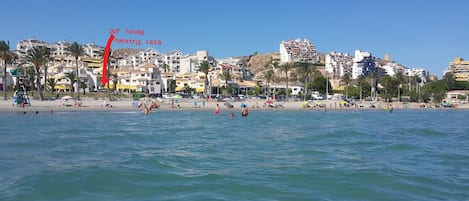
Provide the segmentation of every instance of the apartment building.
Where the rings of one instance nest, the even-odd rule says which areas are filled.
[[[349,54],[337,52],[331,52],[325,55],[325,71],[330,78],[339,78],[339,79],[345,75],[346,73],[351,74],[353,62],[353,58]]]
[[[279,52],[280,50],[280,60],[282,63],[285,62],[302,62],[315,63],[319,62],[319,55],[313,43],[306,39],[301,40],[299,37],[298,39],[292,40],[286,40],[281,42]]]
[[[361,75],[368,75],[376,71],[376,69],[375,58],[368,52],[363,52],[359,50],[355,50],[355,54],[353,59],[352,72],[352,79],[356,79]]]
[[[445,74],[449,72],[452,73],[456,80],[457,81],[469,81],[469,61],[464,61],[464,59],[459,57],[455,57],[453,61],[449,63],[449,67],[448,68],[445,72]]]

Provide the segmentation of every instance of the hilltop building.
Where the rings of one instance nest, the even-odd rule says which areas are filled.
[[[302,62],[315,63],[319,62],[319,55],[313,43],[306,39],[302,40],[298,38],[299,39],[282,41],[280,44],[280,60],[282,63],[287,62]]]

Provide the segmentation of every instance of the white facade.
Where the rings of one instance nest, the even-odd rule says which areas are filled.
[[[353,62],[353,58],[348,54],[339,53],[335,52],[330,52],[332,53],[327,54],[325,58],[325,70],[328,74],[329,77],[338,78],[342,77],[343,76],[347,73],[351,73]]]
[[[319,55],[315,48],[313,43],[312,43],[306,39],[302,40],[299,38],[294,40],[282,41],[280,44],[280,49],[279,47],[280,55],[280,61],[283,62],[298,62],[302,61],[310,63],[315,63],[319,61]]]
[[[380,68],[383,68],[386,72],[386,74],[390,76],[394,76],[398,73],[404,73],[405,67],[401,65],[394,62],[389,62],[387,63]]]
[[[35,47],[44,47],[49,48],[49,44],[43,41],[41,41],[37,39],[34,37],[24,40],[18,42],[16,49],[17,49],[17,53],[20,58],[27,53],[27,52]]]
[[[68,47],[70,46],[70,43],[64,40],[65,41],[60,41],[52,44],[48,44],[48,46],[51,50],[50,52],[52,57],[64,57],[70,55],[70,51],[68,51]]]
[[[422,85],[428,81],[429,76],[429,72],[424,69],[420,68],[414,68],[410,69],[406,69],[405,71],[405,75],[410,77],[414,76],[418,76],[421,80],[420,86],[421,85]]]
[[[356,79],[361,75],[365,75],[369,73],[371,73],[371,71],[375,70],[374,58],[372,57],[371,53],[367,52],[363,52],[359,50],[355,50],[355,54],[353,59],[352,72],[352,79]]]
[[[93,43],[89,43],[85,45],[83,45],[83,47],[85,54],[91,57],[95,58],[99,58],[103,55],[101,55],[104,51],[104,47],[99,46]]]
[[[126,57],[118,61],[118,66],[122,67],[126,66],[130,66],[134,68],[141,65],[150,64],[158,65],[163,62],[159,61],[162,60],[163,55],[156,50],[152,48],[149,48],[134,54]]]

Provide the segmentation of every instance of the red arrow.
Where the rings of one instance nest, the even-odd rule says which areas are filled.
[[[102,75],[103,75],[101,79],[102,85],[104,85],[108,82],[109,78],[107,76],[107,66],[109,57],[110,47],[115,37],[111,34],[107,42],[104,53],[103,66]]]

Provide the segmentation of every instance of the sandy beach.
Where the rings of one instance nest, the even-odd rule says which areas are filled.
[[[81,106],[75,106],[75,101],[73,100],[66,101],[62,100],[47,101],[31,100],[31,106],[25,106],[24,108],[20,106],[13,106],[11,99],[7,100],[0,100],[0,112],[27,111],[81,111],[126,111],[133,110],[138,111],[143,109],[136,107],[142,101],[134,100],[121,100],[115,101],[101,100],[97,100],[89,98],[81,98]],[[241,110],[241,104],[244,103],[248,105],[249,110],[324,110],[324,108],[312,107],[302,108],[302,101],[275,102],[279,107],[274,107],[264,106],[265,100],[259,100],[251,99],[233,103],[233,108],[228,108],[223,102],[209,101],[204,102],[201,98],[197,100],[197,108],[194,104],[195,99],[181,99],[176,101],[161,99],[150,99],[161,106],[156,110],[172,110],[176,111],[181,110],[187,111],[188,110],[214,110],[218,104],[221,110],[236,111]],[[371,109],[371,102],[365,102],[362,106],[342,107],[340,105],[340,101],[329,100],[321,102],[326,105],[327,110],[367,110]],[[396,102],[392,103],[393,109],[429,109],[427,108],[421,108],[419,103],[408,103]],[[389,103],[380,102],[375,109],[387,109],[389,104]],[[469,105],[465,104],[466,105],[457,105],[456,109],[469,109]],[[315,104],[310,103],[311,106]]]

